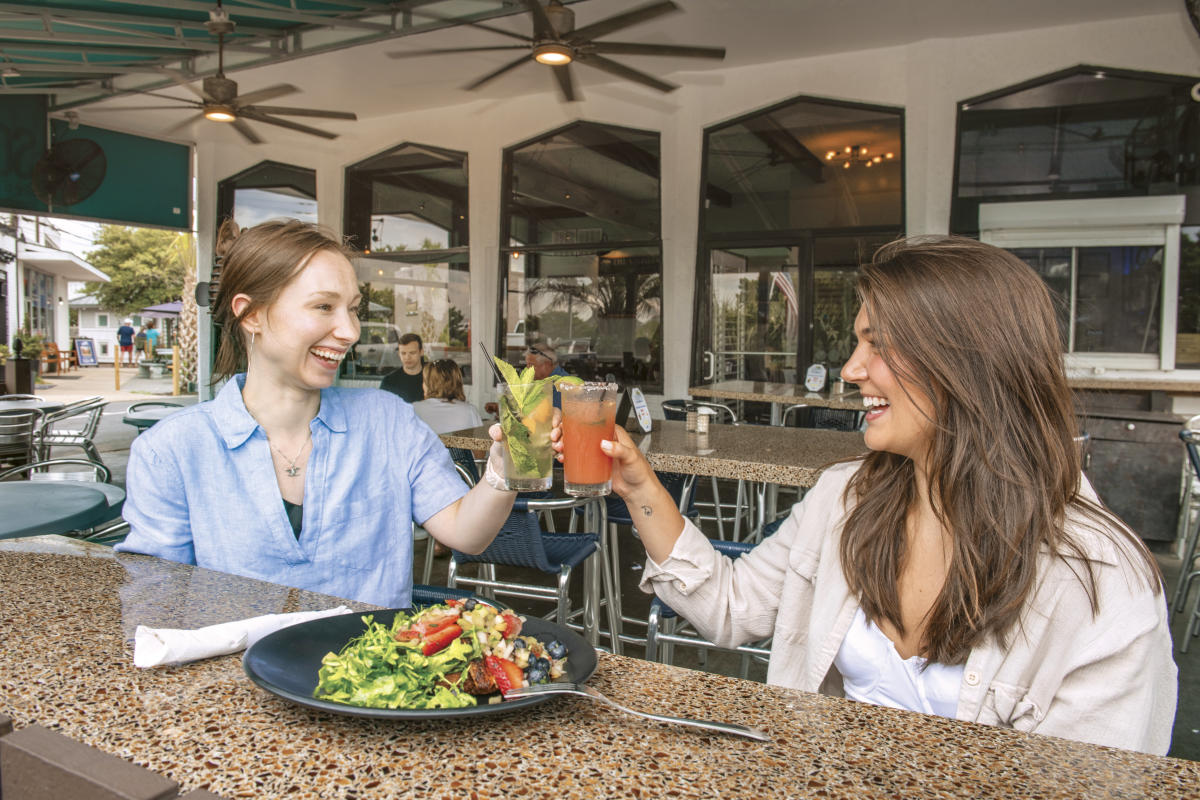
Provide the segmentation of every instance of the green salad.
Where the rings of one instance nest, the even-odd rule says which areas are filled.
[[[362,617],[367,629],[338,652],[324,655],[314,698],[363,707],[391,709],[448,709],[477,705],[478,698],[561,677],[565,670],[566,648],[556,640],[544,645],[534,637],[520,635],[522,620],[516,614],[471,599],[432,606],[413,613],[397,612],[390,626],[375,621],[372,615]]]

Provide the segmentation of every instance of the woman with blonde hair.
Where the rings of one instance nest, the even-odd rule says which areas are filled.
[[[773,535],[735,562],[717,554],[693,523],[684,520],[643,457],[619,428],[606,448],[614,457],[613,486],[632,511],[649,557],[642,582],[718,644],[730,646],[773,636],[768,683],[965,720],[1160,754],[1169,748],[1177,691],[1161,574],[1143,543],[1098,500],[1082,473],[1072,395],[1066,381],[1055,315],[1047,287],[1030,268],[1010,253],[972,240],[941,238],[894,243],[880,250],[858,276],[857,346],[841,375],[858,386],[866,406],[865,457],[829,468]]]
[[[141,553],[383,606],[408,607],[412,584],[412,521],[423,525],[436,539],[464,552],[479,553],[488,545],[511,510],[514,493],[499,490],[496,476],[467,491],[441,442],[404,401],[384,391],[332,387],[341,362],[358,339],[361,297],[355,272],[341,243],[318,227],[290,220],[267,222],[239,233],[226,251],[213,316],[223,332],[214,369],[215,378],[229,378],[214,399],[172,414],[134,441],[130,454],[124,515],[132,530],[118,550]],[[503,471],[498,426],[494,426],[489,472]]]
[[[412,403],[413,410],[437,434],[476,427],[482,425],[481,417],[475,407],[466,401],[461,370],[457,363],[448,358],[426,363],[423,367],[422,384],[425,399]]]

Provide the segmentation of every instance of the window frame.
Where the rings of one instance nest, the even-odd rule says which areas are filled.
[[[1069,326],[1073,332],[1075,324],[1074,281],[1078,258],[1077,247],[1163,246],[1163,270],[1159,301],[1159,355],[1139,353],[1063,353],[1067,368],[1102,370],[1110,368],[1138,370],[1174,370],[1175,364],[1179,283],[1180,234],[1185,215],[1186,195],[1036,201],[1012,203],[981,203],[979,207],[980,241],[1006,249],[1031,248],[1072,248],[1072,293]]]

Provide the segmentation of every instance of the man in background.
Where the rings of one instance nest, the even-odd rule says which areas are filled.
[[[117,336],[119,349],[117,355],[118,362],[124,361],[127,353],[129,366],[134,366],[134,339],[136,332],[132,326],[132,318],[125,318],[117,331]]]
[[[411,404],[425,399],[422,385],[423,351],[423,342],[418,334],[409,332],[401,336],[398,342],[398,353],[401,363],[401,367],[385,375],[379,388],[394,393]]]
[[[558,357],[556,348],[550,344],[548,339],[536,337],[529,340],[525,355],[525,363],[527,367],[533,367],[535,380],[540,380],[553,376],[565,376],[570,375],[558,363]],[[555,388],[553,398],[554,407],[561,409],[561,395]]]

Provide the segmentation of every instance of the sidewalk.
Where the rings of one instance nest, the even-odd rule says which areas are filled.
[[[154,378],[139,378],[137,367],[123,367],[120,372],[121,386],[117,390],[113,367],[109,364],[92,367],[82,367],[57,375],[42,376],[43,383],[38,384],[33,388],[36,395],[69,403],[78,400],[99,395],[112,402],[144,400],[151,396],[172,395],[172,377]]]

